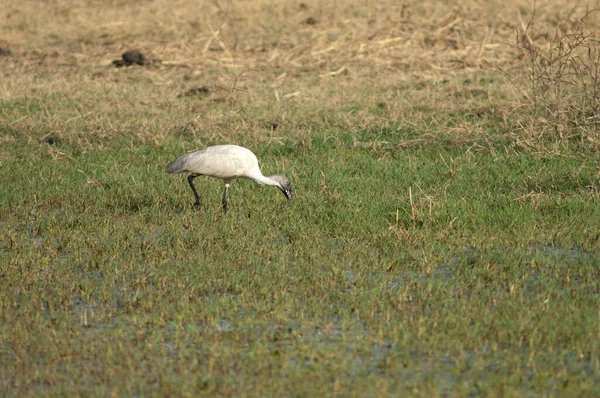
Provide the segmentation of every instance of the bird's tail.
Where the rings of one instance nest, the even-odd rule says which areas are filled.
[[[175,174],[180,173],[185,171],[186,158],[187,154],[169,163],[166,167],[166,172],[168,173]]]

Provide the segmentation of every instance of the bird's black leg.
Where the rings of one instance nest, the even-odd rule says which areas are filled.
[[[225,185],[224,192],[222,200],[222,208],[225,213],[227,212],[227,196],[229,187],[229,183],[226,182]]]
[[[197,177],[199,175],[190,174],[188,177],[188,182],[194,194],[195,198],[195,200],[194,207],[198,209],[201,207],[201,201],[197,191],[193,183],[193,179]]]

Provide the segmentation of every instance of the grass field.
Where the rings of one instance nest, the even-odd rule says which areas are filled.
[[[596,36],[600,20],[595,2],[544,1],[478,2],[390,1],[257,1],[127,0],[7,1],[0,13],[0,123],[0,396],[592,396],[600,395],[600,132],[599,128],[600,78]],[[290,205],[277,190],[239,179],[231,185],[228,214],[220,212],[222,181],[197,178],[203,209],[192,210],[193,197],[184,177],[165,174],[164,165],[183,153],[221,142],[249,146],[258,155],[264,174],[285,173],[292,181],[295,201]],[[132,48],[145,53],[149,63],[117,68],[111,63]]]

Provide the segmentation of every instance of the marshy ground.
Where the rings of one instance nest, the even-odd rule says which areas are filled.
[[[590,396],[600,394],[599,251],[600,242],[598,105],[600,89],[596,35],[600,15],[582,3],[547,1],[533,9],[530,1],[394,2],[324,1],[91,1],[50,2],[9,0],[0,10],[0,209],[0,386],[3,396],[52,395],[419,396]],[[240,179],[231,184],[230,213],[220,212],[222,181],[196,178],[204,208],[195,212],[185,177],[168,175],[163,166],[183,153],[220,143],[237,143],[255,151],[265,174],[284,173],[293,181],[295,203],[290,206],[279,192]]]

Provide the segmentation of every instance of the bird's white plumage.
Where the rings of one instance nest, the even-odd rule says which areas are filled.
[[[246,178],[250,178],[262,176],[258,165],[258,161],[254,153],[247,149],[236,145],[217,145],[185,155],[173,162],[175,163],[181,160],[176,173],[187,172],[198,175],[203,175],[223,179]]]
[[[258,161],[254,153],[246,148],[235,145],[217,145],[184,155],[165,166],[168,173],[178,173],[189,172],[188,181],[196,198],[196,203],[199,207],[200,202],[199,197],[193,185],[192,181],[195,176],[203,175],[223,179],[225,183],[225,190],[223,198],[223,209],[227,209],[226,200],[228,187],[231,180],[238,178],[250,178],[259,184],[275,186],[281,190],[287,198],[291,200],[291,190],[289,180],[284,176],[275,175],[268,177],[263,175],[259,168]]]

